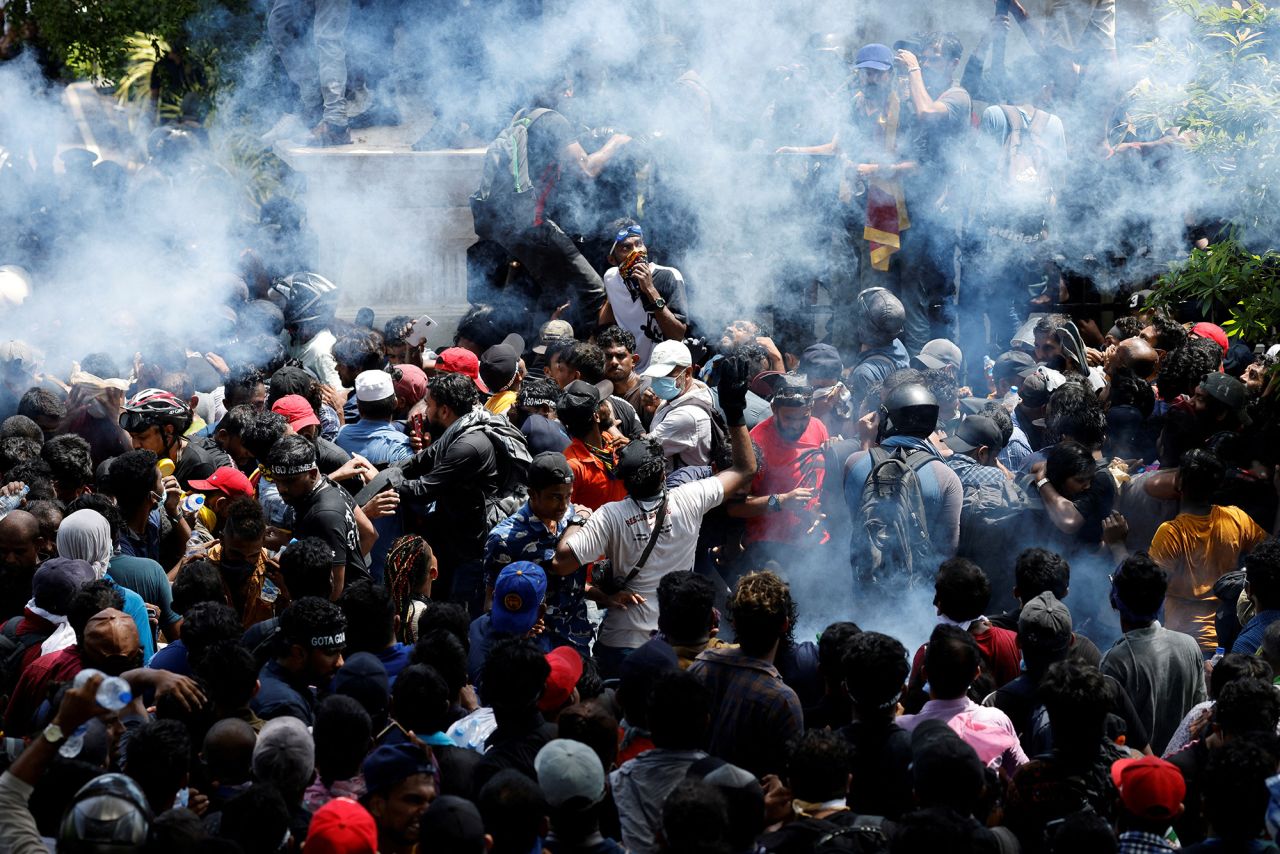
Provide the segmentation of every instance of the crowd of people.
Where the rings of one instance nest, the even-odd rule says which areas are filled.
[[[1166,304],[1150,276],[1155,231],[1131,220],[1111,260],[1131,300],[1106,306],[1080,301],[1081,212],[1100,201],[1086,190],[1102,159],[1130,159],[1132,180],[1167,167],[1185,139],[1174,129],[1148,130],[1115,105],[1096,123],[1121,135],[1091,140],[1089,84],[1115,59],[1113,4],[1062,3],[1044,28],[1014,1],[960,72],[964,46],[947,32],[824,52],[841,57],[846,120],[820,145],[779,144],[779,156],[822,158],[842,215],[825,280],[834,305],[829,323],[776,300],[768,310],[701,316],[681,266],[697,254],[699,224],[669,167],[651,204],[630,204],[616,168],[634,136],[585,130],[560,77],[535,88],[490,148],[471,206],[479,240],[467,255],[474,304],[446,347],[430,318],[357,312],[345,286],[294,264],[314,255],[298,218],[263,210],[273,227],[197,339],[151,333],[62,363],[5,327],[0,357],[0,853],[204,851],[213,854],[852,852],[1263,852],[1280,848],[1280,449],[1274,376],[1280,343],[1227,336],[1219,306]],[[349,138],[333,38],[344,2],[275,3],[271,33],[326,145]],[[677,82],[673,110],[715,136],[711,96],[669,41],[653,72]],[[1007,73],[996,58],[1015,19],[1040,53]],[[960,198],[975,157],[985,159],[989,186],[978,202]],[[196,144],[180,132],[157,140],[157,176],[172,153]],[[1207,242],[1212,224],[1195,222],[1183,248]]]

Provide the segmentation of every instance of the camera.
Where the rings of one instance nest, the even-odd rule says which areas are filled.
[[[892,47],[895,53],[900,50],[905,50],[915,54],[918,58],[923,51],[923,46],[920,40],[914,38],[910,39],[897,40]]]

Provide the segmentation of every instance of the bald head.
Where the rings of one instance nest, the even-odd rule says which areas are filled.
[[[235,785],[250,780],[252,755],[256,742],[256,733],[248,723],[240,719],[228,718],[216,722],[207,733],[202,746],[202,756],[213,779],[222,785]]]
[[[1111,363],[1107,367],[1112,373],[1116,368],[1125,367],[1129,369],[1137,376],[1148,381],[1155,376],[1158,367],[1159,357],[1157,351],[1146,341],[1139,337],[1133,337],[1120,342],[1116,347]]]
[[[44,543],[37,517],[23,510],[14,510],[0,520],[0,570],[24,570],[34,571],[40,560],[40,549]]]

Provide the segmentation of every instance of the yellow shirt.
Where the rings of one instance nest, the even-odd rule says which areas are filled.
[[[1196,639],[1204,650],[1212,652],[1217,645],[1214,623],[1216,604],[1212,592],[1213,586],[1222,575],[1237,568],[1240,555],[1248,552],[1266,537],[1266,532],[1242,510],[1233,506],[1214,506],[1207,516],[1182,513],[1159,527],[1152,540],[1149,554],[1158,565],[1169,573],[1169,587],[1166,595],[1164,624],[1167,628],[1189,634]]]
[[[484,409],[493,414],[506,414],[509,409],[515,404],[517,397],[517,392],[512,390],[507,390],[494,394],[484,405]]]

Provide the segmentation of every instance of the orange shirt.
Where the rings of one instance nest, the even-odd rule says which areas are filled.
[[[1207,516],[1182,513],[1159,527],[1152,540],[1149,554],[1158,565],[1169,573],[1169,587],[1166,595],[1164,624],[1167,628],[1189,634],[1196,639],[1204,650],[1211,652],[1217,647],[1214,620],[1217,605],[1212,592],[1213,585],[1223,574],[1236,569],[1241,554],[1247,553],[1266,537],[1266,532],[1242,510],[1233,506],[1214,506]]]
[[[798,441],[786,440],[778,434],[772,416],[756,426],[750,433],[751,438],[760,448],[763,460],[753,480],[750,495],[757,496],[786,493],[800,487],[812,488],[814,496],[807,506],[812,507],[818,503],[825,475],[825,465],[821,450],[828,437],[826,426],[816,418],[811,418],[808,426]],[[777,511],[766,511],[765,515],[746,519],[747,542],[763,541],[785,543],[802,541],[809,523],[800,515],[788,509]],[[818,543],[817,534],[811,542]]]
[[[591,452],[582,440],[575,438],[563,452],[574,475],[573,489],[571,499],[574,504],[585,506],[594,511],[604,504],[625,499],[628,495],[622,481],[610,477],[603,462]],[[606,434],[603,438],[604,449],[612,453],[617,449],[618,443]]]

